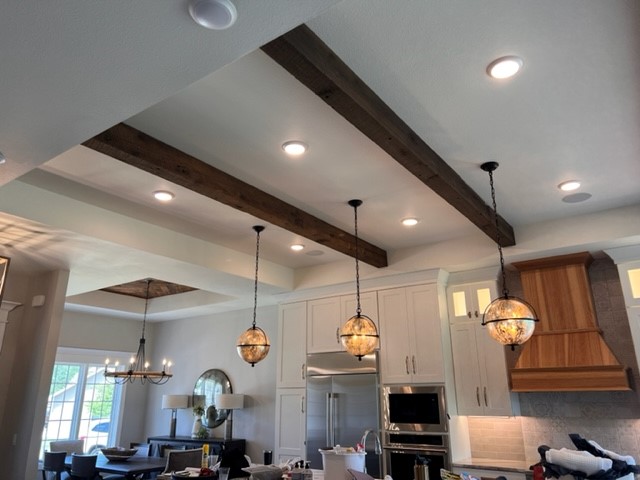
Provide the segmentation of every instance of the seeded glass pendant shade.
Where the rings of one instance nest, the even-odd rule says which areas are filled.
[[[483,324],[487,326],[488,332],[493,339],[504,345],[509,345],[513,350],[516,345],[520,345],[527,341],[532,335],[535,329],[535,324],[538,320],[533,307],[526,302],[516,297],[507,296],[498,298],[489,304],[483,315]]]
[[[362,204],[362,200],[351,200],[347,203],[354,208],[355,240],[356,285],[356,298],[357,304],[356,311],[356,315],[352,316],[342,327],[340,331],[340,339],[347,352],[361,360],[363,356],[373,353],[378,348],[379,342],[379,335],[375,324],[367,315],[362,315],[361,311],[359,281],[358,244],[357,215],[357,208]]]
[[[237,341],[237,349],[239,356],[253,367],[267,356],[270,348],[270,343],[267,335],[262,329],[256,326],[257,298],[259,250],[260,232],[264,231],[264,226],[253,226],[253,228],[256,233],[256,253],[255,272],[253,321],[251,327],[241,334]]]
[[[358,357],[358,359],[375,351],[379,343],[379,337],[377,329],[374,322],[368,317],[364,315],[353,315],[345,324],[341,330],[341,341],[346,350],[351,354]]]
[[[248,329],[238,338],[237,345],[237,350],[239,355],[245,362],[250,363],[252,367],[266,357],[269,351],[270,347],[268,336],[266,334],[260,327],[253,326]]]
[[[496,238],[499,254],[503,289],[502,296],[492,301],[485,310],[482,321],[482,325],[486,326],[489,334],[493,339],[504,345],[510,346],[513,351],[516,345],[520,345],[527,341],[534,333],[535,325],[538,319],[533,307],[525,301],[517,297],[509,296],[504,265],[504,260],[501,243],[493,180],[493,172],[498,166],[498,162],[486,162],[480,167],[489,174],[494,217],[496,229]]]

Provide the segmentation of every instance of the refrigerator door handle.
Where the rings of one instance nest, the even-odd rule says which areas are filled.
[[[326,446],[333,446],[332,442],[333,440],[333,422],[332,393],[328,392],[326,395]]]

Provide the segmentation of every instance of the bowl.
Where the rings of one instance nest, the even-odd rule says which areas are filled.
[[[122,447],[112,447],[110,448],[102,448],[101,450],[104,456],[110,461],[125,461],[134,455],[138,451],[135,448],[129,449]]]

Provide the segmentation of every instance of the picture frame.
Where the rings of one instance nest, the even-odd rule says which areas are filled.
[[[0,256],[0,303],[2,300],[5,286],[5,282],[10,262],[10,258],[6,257]]]

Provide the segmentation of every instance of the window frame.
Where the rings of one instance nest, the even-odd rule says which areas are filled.
[[[83,404],[86,400],[84,396],[87,385],[87,374],[90,367],[97,365],[103,366],[107,357],[118,357],[130,355],[129,352],[84,349],[68,347],[58,347],[54,364],[54,369],[56,364],[71,364],[80,366],[80,372],[74,402],[73,416],[70,427],[73,437],[79,437],[79,431]],[[120,443],[121,428],[123,417],[126,392],[126,385],[115,384],[112,401],[112,406],[110,418],[110,429],[106,445],[116,445]],[[43,427],[43,437],[41,441],[41,457],[47,446],[45,440]],[[47,412],[50,405],[50,399],[48,396],[46,405]],[[92,447],[86,444],[86,448]]]

